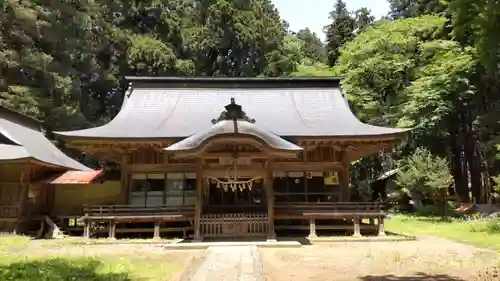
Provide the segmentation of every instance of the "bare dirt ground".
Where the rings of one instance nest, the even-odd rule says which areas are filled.
[[[318,244],[292,249],[275,249],[263,248],[259,250],[267,281],[349,281],[358,280],[362,281],[375,280],[402,281],[416,280],[421,281],[455,281],[459,280],[490,281],[500,281],[500,276],[487,278],[478,275],[479,272],[492,271],[493,265],[498,265],[499,257],[498,253],[447,240],[430,237],[422,237],[415,241],[393,242],[357,242]]]

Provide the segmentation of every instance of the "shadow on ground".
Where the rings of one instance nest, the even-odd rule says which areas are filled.
[[[435,274],[417,273],[411,276],[405,276],[383,275],[378,276],[376,275],[370,275],[356,278],[357,280],[364,281],[464,281],[464,279],[454,276],[443,274]]]
[[[123,273],[117,273],[101,272],[98,267],[102,264],[99,260],[88,259],[75,261],[59,259],[49,259],[51,260],[34,261],[30,261],[13,263],[7,266],[0,266],[0,280],[17,281],[53,281],[57,280],[64,281],[68,280],[77,281],[132,281],[128,275]]]

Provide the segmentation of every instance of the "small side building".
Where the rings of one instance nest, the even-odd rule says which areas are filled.
[[[93,172],[93,170],[72,159],[58,149],[45,135],[41,123],[33,118],[15,112],[4,107],[0,107],[0,232],[24,232],[40,226],[40,221],[45,215],[49,215],[53,199],[52,189],[44,185],[46,178],[58,177],[67,171]]]

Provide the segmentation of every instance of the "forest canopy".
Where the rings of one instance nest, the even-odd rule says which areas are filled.
[[[270,0],[150,0],[136,1],[114,0],[51,1],[4,0],[0,4],[0,104],[42,120],[50,129],[69,130],[102,124],[112,119],[119,110],[127,84],[124,76],[231,76],[260,77],[295,76],[344,76],[342,86],[357,116],[365,122],[376,125],[413,128],[412,135],[403,147],[359,161],[352,169],[352,180],[357,181],[370,180],[421,147],[449,163],[454,188],[462,201],[485,202],[492,187],[492,177],[499,174],[500,163],[497,159],[500,102],[499,98],[500,24],[496,19],[500,11],[500,5],[497,1],[388,0],[391,9],[386,17],[377,20],[366,7],[353,12],[343,0],[333,2],[329,22],[324,28],[326,41],[309,29],[291,30]]]

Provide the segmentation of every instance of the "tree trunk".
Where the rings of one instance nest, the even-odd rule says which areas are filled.
[[[459,198],[461,203],[462,202],[466,203],[470,202],[468,183],[469,183],[467,173],[465,162],[463,155],[462,135],[459,129],[460,120],[457,115],[455,120],[450,123],[450,135],[449,140],[451,151],[451,170],[454,181],[455,188],[456,194]]]
[[[464,114],[464,131],[466,138],[464,142],[464,152],[468,165],[470,176],[471,191],[474,203],[482,203],[482,193],[483,195],[481,168],[481,162],[478,156],[479,154],[476,146],[477,138],[474,131],[472,122],[470,105],[466,107],[466,114]]]

